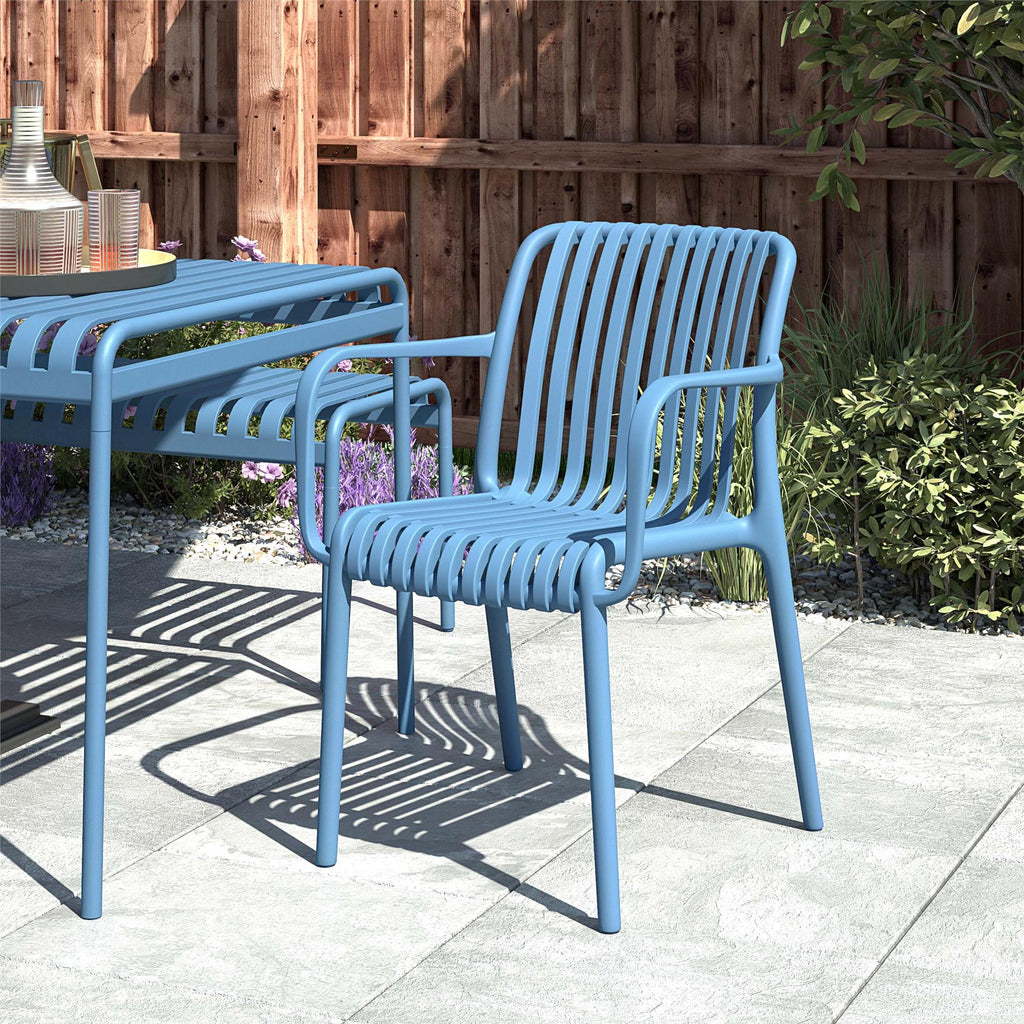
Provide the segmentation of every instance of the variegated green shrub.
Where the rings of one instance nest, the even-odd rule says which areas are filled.
[[[1024,615],[1024,391],[1011,380],[981,377],[973,382],[935,355],[919,355],[879,368],[873,365],[835,399],[835,411],[812,429],[828,462],[830,484],[846,496],[848,513],[840,518],[841,531],[809,533],[806,538],[810,551],[826,561],[851,549],[868,553],[882,565],[905,573],[949,621],[975,627],[984,620],[1001,623],[1019,633]]]

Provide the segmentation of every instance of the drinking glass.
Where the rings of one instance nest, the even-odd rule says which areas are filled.
[[[100,189],[88,191],[89,257],[91,271],[108,271],[138,267],[140,198],[140,192],[136,189]]]

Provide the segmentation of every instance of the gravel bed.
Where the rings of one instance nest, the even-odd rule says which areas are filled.
[[[265,521],[225,517],[196,521],[166,510],[151,510],[129,499],[111,503],[111,546],[115,549],[272,564],[301,564],[306,561],[299,547],[297,532],[289,517]],[[931,609],[916,603],[906,582],[897,575],[864,559],[864,608],[857,608],[856,576],[852,560],[829,568],[799,556],[794,586],[798,615],[814,619],[830,618],[940,630],[949,629]],[[681,604],[725,611],[743,609],[767,612],[768,602],[750,603],[721,600],[712,578],[699,559],[682,558],[644,563],[639,582],[627,604],[637,611],[661,611]],[[83,490],[61,494],[54,509],[31,524],[13,529],[0,528],[0,536],[70,545],[85,545],[88,531],[87,495]],[[1003,628],[985,627],[980,632],[1005,633]],[[609,583],[618,582],[617,570],[609,572]]]
[[[305,561],[297,542],[297,532],[289,517],[262,521],[242,518],[218,517],[200,521],[188,518],[165,509],[152,510],[129,499],[119,499],[111,503],[111,549],[274,564],[300,564]],[[88,537],[88,503],[86,491],[73,491],[59,494],[55,508],[29,525],[11,529],[0,527],[0,536],[70,545],[85,545]]]

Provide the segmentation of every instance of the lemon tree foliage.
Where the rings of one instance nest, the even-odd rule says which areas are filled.
[[[802,121],[774,131],[784,139],[806,138],[808,153],[819,152],[833,130],[840,134],[839,155],[822,169],[811,198],[830,197],[858,211],[856,187],[848,172],[854,160],[864,165],[868,151],[860,128],[873,121],[899,127],[931,128],[954,142],[947,159],[958,167],[972,167],[977,177],[1009,177],[1024,192],[1024,2],[911,2],[907,0],[846,0],[842,2],[804,2],[784,21],[782,46],[804,44],[806,55],[799,68],[820,73],[825,89],[825,106]]]

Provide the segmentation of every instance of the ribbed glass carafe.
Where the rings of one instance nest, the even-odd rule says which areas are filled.
[[[81,271],[84,215],[82,203],[62,186],[51,171],[44,144],[42,82],[19,81],[14,83],[11,146],[0,180],[0,273],[24,275],[74,273]]]

